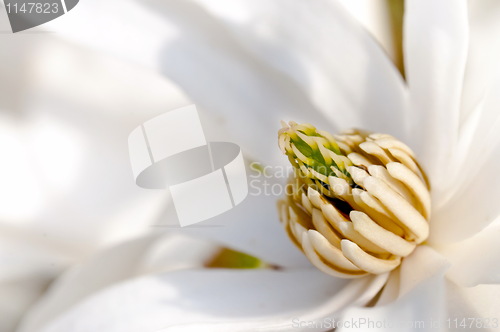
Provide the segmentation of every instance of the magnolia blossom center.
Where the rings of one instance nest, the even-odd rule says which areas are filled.
[[[353,130],[337,135],[331,135],[308,124],[300,125],[290,121],[279,132],[279,146],[296,170],[291,178],[285,198],[278,202],[280,219],[290,238],[314,265],[322,271],[336,277],[351,278],[388,272],[399,266],[403,258],[411,254],[416,247],[427,239],[429,233],[430,201],[430,187],[425,174],[419,165],[412,150],[402,142],[389,135]]]

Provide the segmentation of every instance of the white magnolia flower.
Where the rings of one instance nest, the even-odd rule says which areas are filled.
[[[330,132],[355,127],[394,135],[413,148],[432,183],[432,212],[429,241],[421,245],[391,273],[351,280],[334,278],[315,269],[290,242],[278,222],[275,196],[249,196],[245,202],[216,220],[223,227],[188,231],[263,259],[281,269],[235,270],[204,269],[197,257],[171,256],[172,240],[153,233],[108,250],[58,281],[24,319],[18,331],[117,331],[208,330],[220,331],[289,329],[299,324],[328,317],[356,319],[419,321],[456,324],[453,319],[471,318],[492,327],[499,311],[497,298],[500,294],[498,260],[500,224],[498,217],[499,178],[494,175],[500,151],[498,134],[500,84],[497,60],[499,53],[500,5],[493,1],[437,0],[406,0],[404,30],[405,80],[373,39],[334,1],[180,1],[86,0],[68,14],[51,24],[51,28],[71,39],[165,75],[183,89],[190,99],[204,110],[208,138],[237,142],[250,158],[272,166],[286,165],[276,146],[276,131],[282,119],[313,123]],[[123,147],[128,132],[140,122],[160,113],[165,104],[150,105],[151,113],[140,113],[146,107],[137,100],[121,105],[130,111],[100,113],[100,107],[73,119],[87,133],[99,129],[86,160],[104,159],[122,163],[111,168],[121,170],[129,164]],[[126,204],[128,199],[138,206],[129,209],[140,221],[119,239],[129,238],[131,232],[144,228],[162,208],[165,197],[129,188],[119,191],[124,195],[108,202]],[[97,223],[108,217],[114,221],[94,230],[108,242],[129,212],[106,203],[97,211],[99,196],[89,206]],[[123,68],[134,87],[148,84],[149,80],[135,82],[137,76],[123,62],[112,78]],[[101,188],[99,172],[80,176],[83,183],[93,176],[99,179],[85,187],[92,191]],[[72,235],[82,243],[93,238],[91,229],[81,227],[89,232],[87,239],[68,229],[58,234]],[[212,243],[195,242],[196,253],[213,251]],[[48,213],[46,218],[76,217],[68,205],[68,212]],[[189,269],[165,273],[163,264]],[[66,64],[66,68],[85,66],[85,61]],[[93,93],[96,104],[108,99]],[[91,90],[92,84],[74,87],[83,91]],[[52,224],[55,235],[61,227],[61,222]],[[71,195],[71,203],[86,203]],[[55,196],[74,192],[60,189]],[[51,222],[46,221],[38,227],[45,230]],[[56,82],[68,76],[62,71]],[[72,96],[69,86],[63,95]],[[113,100],[126,97],[117,94]],[[105,135],[113,132],[111,141]]]

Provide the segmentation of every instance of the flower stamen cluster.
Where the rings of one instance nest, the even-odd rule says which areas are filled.
[[[381,274],[392,270],[399,266],[402,259],[412,253],[416,246],[425,241],[429,235],[430,201],[429,184],[411,149],[402,142],[387,134],[374,134],[354,129],[339,135],[331,135],[308,124],[303,125],[290,122],[279,131],[279,146],[296,170],[290,181],[285,198],[278,202],[280,219],[291,239],[317,268],[333,276],[348,278],[355,278],[370,274]]]

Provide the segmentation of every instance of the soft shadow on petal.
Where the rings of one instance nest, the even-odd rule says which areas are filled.
[[[421,244],[409,257],[405,258],[400,268],[401,270],[401,276],[399,296],[403,296],[414,288],[420,283],[436,275],[442,275],[449,267],[449,263],[446,258],[430,247]]]
[[[485,96],[490,92],[490,87],[494,80],[498,77],[500,69],[498,62],[500,55],[500,40],[498,36],[500,33],[500,22],[498,18],[500,14],[500,2],[493,0],[485,0],[481,1],[468,1],[470,33],[467,61],[462,97],[461,114],[461,123],[466,122]]]
[[[292,1],[257,2],[252,1],[197,1],[225,25],[228,32],[235,37],[235,41],[261,61],[290,79],[304,91],[318,109],[341,130],[353,127],[361,127],[376,131],[391,133],[406,140],[408,138],[405,131],[406,93],[405,85],[399,73],[383,50],[362,26],[352,18],[342,6],[334,1],[315,1],[311,3]],[[314,123],[312,118],[308,122]]]
[[[446,186],[451,184],[446,181],[451,179],[450,172],[455,172],[450,167],[456,157],[460,115],[460,105],[462,86],[467,54],[468,42],[467,0],[408,0],[405,4],[404,37],[405,70],[410,91],[411,123],[411,134],[415,139],[417,143],[414,148],[430,178],[434,193],[444,190]]]
[[[341,318],[347,323],[356,322],[362,331],[374,330],[379,331],[413,331],[418,329],[433,330],[430,326],[432,322],[446,319],[444,275],[449,265],[445,258],[428,246],[419,246],[410,256],[404,259],[402,264],[399,268],[392,272],[374,308],[353,308],[347,309]],[[345,326],[338,331],[348,331],[353,327]],[[423,325],[419,328],[411,323]]]
[[[182,87],[194,102],[222,119],[228,131],[232,133],[234,141],[240,144],[250,156],[267,164],[284,164],[284,160],[274,147],[279,120],[289,120],[306,121],[320,124],[327,130],[333,130],[333,126],[326,116],[317,111],[306,92],[294,81],[262,60],[259,56],[242,46],[238,36],[233,34],[230,29],[196,3],[186,2],[167,2],[150,0],[144,2],[153,12],[161,14],[179,29],[179,35],[176,40],[166,43],[159,56],[162,72]]]
[[[454,318],[458,318],[458,325],[465,318],[476,318],[472,327],[479,331],[486,331],[490,332],[497,331],[500,326],[500,319],[499,315],[500,309],[500,285],[480,285],[473,287],[461,287],[448,280],[446,283],[447,293],[447,299],[448,315],[451,319],[453,324],[455,324]],[[464,329],[459,326],[455,330]],[[467,324],[471,323],[470,319]]]
[[[378,307],[379,306],[383,306],[393,302],[398,298],[400,292],[401,274],[401,268],[394,269],[396,270],[391,271],[386,284],[383,289],[376,303]]]
[[[226,246],[257,257],[267,262],[283,267],[307,267],[312,266],[309,262],[288,237],[279,220],[276,204],[277,200],[283,193],[286,184],[285,179],[267,178],[261,177],[257,179],[250,178],[249,194],[243,202],[229,211],[217,216],[202,224],[183,228],[181,232],[194,235],[222,243]],[[157,230],[162,231],[161,221]],[[166,227],[164,231],[170,231]]]
[[[16,107],[2,114],[2,139],[6,133],[3,125],[13,123],[14,137],[19,143],[1,139],[0,149],[7,162],[0,165],[3,175],[0,197],[9,196],[8,206],[0,205],[0,216],[3,222],[28,232],[43,233],[49,240],[66,242],[71,247],[92,251],[99,245],[120,240],[144,231],[164,205],[162,192],[145,190],[135,185],[130,166],[127,139],[129,132],[142,122],[169,109],[185,105],[189,102],[176,86],[158,75],[116,60],[71,45],[46,34],[35,43],[29,38],[6,43],[11,49],[29,54],[20,58],[2,58],[6,68],[15,68],[12,72],[1,67],[2,79],[7,81],[18,72],[25,82],[20,90],[0,102],[0,107]]]
[[[358,323],[358,330],[363,331],[388,331],[407,332],[420,330],[431,331],[447,331],[447,328],[435,328],[431,327],[432,322],[444,322],[446,318],[445,292],[443,272],[442,270],[420,283],[409,292],[396,301],[388,305],[369,308],[352,308],[347,310],[341,317],[345,324]],[[337,330],[340,332],[352,330],[353,325],[345,326]]]
[[[264,328],[281,323],[290,328],[293,323],[293,319],[307,312],[314,313],[314,309],[330,301],[340,289],[349,282],[332,278],[315,270],[274,271],[270,270],[239,271],[221,270],[186,270],[155,276],[142,277],[107,289],[87,299],[41,330],[45,332],[68,331],[77,326],[80,331],[105,331],[109,332],[146,331],[154,331],[172,327],[189,331],[191,324],[208,324],[219,323],[216,330],[248,331],[250,327],[255,328]],[[225,329],[220,323],[227,323]]]
[[[13,331],[25,313],[45,291],[49,284],[70,264],[78,257],[82,256],[82,252],[76,252],[64,244],[49,240],[41,234],[28,233],[6,225],[0,225],[0,294],[1,292],[0,303],[0,331]]]
[[[41,326],[89,296],[107,287],[138,276],[151,273],[158,273],[164,271],[203,267],[206,262],[221,248],[215,243],[188,237],[173,233],[163,236],[157,233],[129,241],[103,251],[98,255],[62,275],[56,282],[52,284],[48,292],[44,296],[31,310],[24,319],[19,331],[38,331]]]
[[[480,102],[470,115],[469,120],[463,123],[463,137],[461,137],[460,148],[463,149],[460,164],[461,168],[459,170],[460,174],[467,174],[472,178],[480,173],[482,167],[491,156],[498,152],[500,141],[500,137],[498,133],[500,130],[500,113],[497,111],[500,104],[500,69],[499,69]],[[492,67],[492,71],[496,70]]]
[[[135,185],[130,166],[126,140],[130,131],[143,122],[159,114],[190,103],[184,94],[171,82],[142,68],[82,50],[58,40],[47,40],[47,46],[37,47],[37,62],[33,65],[35,74],[32,80],[32,108],[29,113],[36,120],[46,114],[49,120],[54,119],[68,126],[67,132],[79,134],[84,142],[84,155],[74,183],[65,191],[55,190],[55,199],[38,218],[33,226],[53,237],[61,237],[75,244],[83,243],[91,248],[96,242],[103,243],[118,242],[133,235],[147,231],[149,226],[164,223],[173,207],[166,191],[146,190]],[[276,199],[282,195],[286,179],[285,175],[280,178],[266,180],[275,188],[267,187],[267,193],[257,194],[252,186],[248,199],[233,210],[214,219],[213,222],[225,227],[193,230],[198,234],[224,242],[228,246],[259,257],[269,262],[283,266],[309,266],[307,260],[293,246],[280,226],[275,206]],[[251,120],[244,124],[246,132],[236,130],[234,135],[221,133],[227,124],[223,119],[219,119],[205,109],[199,108],[208,140],[224,138],[232,142],[257,144],[259,150],[283,164],[287,162],[277,147],[278,111],[287,112],[295,101],[282,97],[269,97],[271,103],[281,100],[291,104],[278,107],[276,112],[256,108],[275,117],[273,121],[248,109],[244,112],[228,109],[233,119],[239,119],[242,114],[274,128],[267,128],[265,135],[261,133],[261,126],[251,127]],[[52,169],[60,164],[50,158],[40,158]],[[254,89],[270,90],[265,85],[254,82]],[[246,144],[242,144],[243,154],[250,154]],[[35,150],[45,157],[44,149],[39,147]],[[119,10],[127,12],[128,4]],[[53,69],[53,63],[57,61],[57,70]],[[271,189],[278,192],[272,196]],[[241,139],[246,134],[249,140]],[[119,47],[111,43],[108,47]],[[209,91],[210,84],[204,86]],[[67,138],[62,135],[62,142]]]
[[[49,31],[56,32],[58,36],[69,40],[77,44],[86,46],[94,50],[98,50],[138,64],[147,68],[158,70],[159,66],[158,55],[165,42],[176,38],[178,33],[177,28],[167,21],[161,15],[151,12],[138,1],[131,0],[109,1],[88,0],[80,3],[76,9],[56,20],[45,23],[43,27]]]
[[[0,34],[2,49],[0,53],[0,149],[2,157],[0,183],[0,220],[2,269],[0,287],[6,304],[0,304],[3,326],[14,325],[22,312],[45,291],[48,284],[71,264],[87,257],[104,245],[145,232],[164,204],[161,193],[145,191],[135,185],[130,169],[126,142],[129,131],[141,121],[187,100],[178,89],[157,75],[66,43],[47,33],[41,34],[33,33],[20,38],[10,34]]]
[[[429,246],[423,245],[416,248],[412,254],[404,259],[400,267],[391,272],[388,281],[383,290],[380,297],[377,302],[377,305],[388,305],[395,301],[404,297],[411,292],[421,284],[438,275],[442,276],[445,270],[449,267],[449,263],[444,256],[437,252]]]
[[[169,77],[183,88],[194,103],[210,112],[212,117],[220,117],[220,128],[232,133],[232,140],[241,145],[246,153],[268,164],[284,164],[284,160],[273,148],[280,120],[307,119],[312,122],[324,124],[327,130],[332,128],[325,117],[318,113],[304,92],[290,80],[255,57],[241,46],[224,26],[195,3],[175,1],[166,2],[152,1],[139,2],[127,0],[100,2],[91,0],[79,6],[79,10],[71,13],[72,20],[61,18],[47,27],[75,42],[110,53],[155,70]],[[94,18],[97,11],[115,13],[109,16]],[[93,24],[87,25],[92,16]]]
[[[500,256],[500,223],[499,225],[500,218],[497,218],[497,222],[486,228],[479,233],[468,239],[443,248],[441,251],[451,262],[452,266],[447,274],[448,278],[460,286],[471,287],[481,284],[495,284],[500,283],[500,267],[498,263]]]
[[[486,0],[477,2],[469,1],[469,13],[470,35],[461,104],[461,113],[459,138],[454,165],[447,176],[455,188],[465,188],[474,186],[474,179],[485,175],[481,169],[497,148],[500,138],[498,134],[500,130],[500,114],[497,109],[500,104],[500,68],[497,59],[500,54],[500,40],[498,36],[500,29],[498,18],[500,11],[500,3]],[[462,195],[448,187],[439,199],[439,204],[443,204]]]
[[[429,242],[433,245],[437,245],[462,241],[473,236],[485,228],[499,216],[500,210],[500,206],[498,203],[498,197],[500,197],[500,177],[497,176],[498,168],[500,161],[500,144],[498,143],[493,148],[493,151],[486,160],[478,164],[474,165],[474,159],[470,160],[472,168],[476,167],[470,177],[467,173],[463,173],[464,180],[462,185],[457,185],[455,192],[450,199],[445,204],[436,206],[433,212],[432,219],[430,225],[431,229],[430,233]],[[486,151],[492,148],[486,143],[482,145]]]
[[[400,60],[398,54],[397,45],[400,41],[396,41],[393,22],[391,22],[390,4],[385,0],[341,0],[337,2],[345,7],[349,14],[355,18],[377,41],[392,60],[394,62]]]

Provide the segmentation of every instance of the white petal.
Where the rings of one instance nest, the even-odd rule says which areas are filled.
[[[498,36],[500,33],[500,22],[498,18],[500,14],[500,2],[493,0],[485,0],[483,1],[469,1],[469,16],[470,34],[466,69],[463,90],[461,112],[461,117],[462,123],[468,120],[472,113],[481,102],[485,95],[489,93],[491,86],[500,73],[500,67],[497,60],[500,55],[500,40]]]
[[[400,287],[401,277],[401,269],[396,269],[391,271],[388,278],[387,282],[384,287],[377,302],[377,306],[383,306],[393,302],[399,298]]]
[[[403,260],[401,266],[397,269],[391,272],[387,285],[385,286],[377,305],[386,305],[405,297],[409,293],[414,291],[420,284],[425,283],[430,279],[438,275],[442,277],[450,265],[445,257],[431,248],[425,245],[421,245],[416,248],[414,252]]]
[[[342,316],[342,320],[346,323],[351,324],[356,321],[358,330],[363,331],[395,331],[399,332],[423,330],[424,331],[447,331],[446,327],[440,328],[440,324],[446,320],[445,293],[443,271],[419,284],[410,292],[396,301],[388,305],[382,306],[376,306],[372,308],[352,308],[347,310]],[[345,326],[337,330],[341,332],[352,330],[353,325]],[[438,326],[432,326],[433,322],[438,322]]]
[[[393,27],[390,15],[390,6],[384,0],[341,0],[337,1],[344,6],[347,10],[363,27],[369,31],[372,35],[384,49],[394,62],[397,58],[396,41],[394,37]]]
[[[410,91],[411,115],[411,134],[416,140],[417,144],[412,146],[428,174],[435,191],[441,190],[449,178],[450,166],[453,160],[458,138],[461,93],[468,45],[468,35],[467,4],[466,0],[408,0],[405,4],[404,45],[407,79]]]
[[[460,324],[463,318],[475,318],[472,322],[477,330],[490,332],[497,331],[500,326],[500,319],[497,314],[500,312],[500,303],[498,300],[500,297],[500,285],[496,284],[492,285],[480,285],[473,287],[462,287],[457,285],[450,281],[447,281],[447,297],[448,315],[452,320],[451,324]],[[458,317],[458,323],[453,319]],[[451,327],[456,327],[456,325],[451,325]],[[470,324],[471,320],[466,323]]]
[[[25,78],[29,83],[12,95],[8,105],[18,106],[3,113],[0,143],[0,152],[8,162],[0,164],[1,184],[0,197],[9,196],[8,205],[0,205],[0,217],[2,221],[33,232],[44,233],[48,239],[61,239],[76,250],[92,252],[96,246],[117,241],[144,232],[164,206],[163,193],[156,191],[148,191],[136,186],[132,177],[126,142],[129,132],[143,121],[164,111],[188,103],[187,99],[177,87],[154,74],[118,61],[88,52],[50,37],[40,39],[37,43],[30,39],[18,39],[18,44],[7,43],[13,51],[25,54],[22,61],[6,58],[5,66],[14,68],[13,73],[27,72]],[[15,133],[10,136],[3,126],[12,124]],[[2,81],[11,78],[2,72]]]
[[[13,331],[25,313],[44,293],[52,281],[73,262],[74,258],[78,257],[80,253],[74,251],[63,243],[53,240],[49,240],[41,234],[35,234],[4,225],[0,225],[0,291],[1,295],[0,300],[0,331]]]
[[[496,153],[500,142],[500,139],[497,133],[500,129],[500,115],[498,111],[498,106],[500,103],[500,69],[498,74],[488,87],[481,102],[474,109],[468,120],[463,123],[463,138],[461,144],[461,149],[463,149],[463,155],[461,160],[459,160],[461,168],[459,170],[460,174],[466,173],[472,176],[478,174],[480,168],[486,161],[489,158]],[[474,159],[473,163],[469,162]]]
[[[248,330],[252,328],[279,329],[290,328],[294,318],[311,318],[335,312],[338,308],[332,306],[337,293],[345,297],[359,292],[352,288],[348,294],[340,290],[348,283],[323,274],[315,270],[276,271],[266,270],[244,271],[214,270],[190,270],[140,278],[124,283],[116,285],[88,298],[68,311],[43,329],[39,328],[35,331],[77,331],[71,326],[77,326],[80,331],[155,331],[169,327],[178,330],[191,331],[193,326],[204,326],[216,330],[226,331],[232,329],[236,331]],[[360,278],[356,285],[365,287]]]
[[[449,268],[450,264],[446,258],[438,252],[430,247],[425,245],[419,245],[412,254],[404,259],[401,266],[400,278],[400,291],[399,296],[402,296],[409,292],[426,280],[436,275],[441,275]]]
[[[486,228],[482,231],[469,239],[462,241],[443,249],[442,253],[450,259],[452,266],[448,272],[447,276],[458,285],[468,287],[472,287],[481,284],[495,284],[500,283],[500,268],[498,263],[500,250],[500,224],[497,223]]]
[[[198,1],[207,9],[226,24],[228,29],[244,47],[249,52],[278,72],[282,73],[310,97],[316,107],[337,125],[337,129],[346,129],[350,127],[365,127],[371,130],[391,133],[399,137],[405,134],[403,122],[406,112],[406,93],[404,84],[399,73],[381,49],[366,31],[346,13],[345,9],[334,1],[316,1],[309,3],[290,1],[257,2],[253,1]],[[308,122],[314,123],[311,118]]]
[[[132,176],[126,142],[129,132],[143,122],[168,110],[184,105],[189,102],[182,92],[170,82],[152,73],[130,65],[90,53],[83,53],[78,49],[58,41],[47,41],[31,52],[37,55],[36,60],[28,66],[34,71],[31,81],[32,93],[28,123],[30,136],[25,139],[23,127],[14,133],[19,141],[33,143],[26,146],[20,143],[16,145],[28,152],[20,167],[16,166],[17,160],[4,173],[6,178],[23,179],[25,166],[36,175],[38,164],[31,166],[28,161],[33,159],[41,163],[48,172],[48,178],[33,176],[34,185],[43,184],[42,188],[20,187],[17,181],[2,181],[1,196],[9,197],[9,206],[0,206],[0,216],[16,222],[19,218],[29,227],[43,232],[50,238],[62,238],[77,249],[92,252],[97,245],[119,242],[167,222],[173,207],[167,191],[148,190],[137,187]],[[229,246],[259,257],[269,262],[285,266],[310,265],[301,253],[293,247],[278,221],[275,204],[277,198],[282,196],[287,174],[282,168],[274,168],[278,174],[268,181],[267,192],[259,193],[251,186],[248,199],[234,210],[215,219],[214,223],[224,227],[193,230],[198,234],[224,242]],[[209,140],[220,138],[221,126],[212,116],[201,109],[200,113]],[[264,150],[286,163],[286,157],[281,156],[278,147],[268,149],[269,143],[266,139]],[[58,146],[75,140],[75,144],[70,146],[71,154]],[[68,171],[69,166],[74,166],[75,171],[61,181],[61,174]],[[37,193],[44,199],[40,208],[35,209]],[[10,138],[5,145],[0,144],[0,150],[10,152]],[[72,152],[78,155],[74,163],[67,163]],[[273,128],[269,133],[275,142],[277,132]],[[14,62],[19,71],[25,64]],[[12,213],[22,213],[21,217],[12,218]],[[64,102],[59,99],[60,95],[68,96]],[[263,177],[257,181],[259,185],[267,179]],[[168,228],[153,228],[159,232]],[[128,81],[127,77],[134,77],[134,82]],[[31,213],[31,195],[34,206]],[[0,134],[5,139],[5,129]],[[47,142],[43,140],[47,136],[51,139]],[[6,153],[10,158],[18,156]],[[232,141],[227,135],[222,138]],[[253,132],[257,129],[246,127]],[[244,153],[249,152],[242,146]],[[7,164],[2,163],[0,170]]]
[[[477,174],[481,177],[481,168],[495,151],[499,143],[500,137],[497,133],[500,131],[500,115],[497,108],[500,103],[500,67],[497,60],[500,54],[500,40],[498,36],[500,32],[500,26],[498,18],[500,14],[500,4],[495,1],[469,1],[469,14],[470,36],[466,69],[462,94],[460,136],[459,146],[453,172],[447,175],[453,183],[462,183],[462,186],[469,186],[462,174],[468,174],[468,178],[473,178]],[[448,190],[446,198],[451,199],[454,190]]]
[[[231,210],[207,221],[200,225],[195,225],[181,229],[184,234],[189,234],[216,241],[224,245],[257,257],[267,262],[284,267],[302,267],[311,266],[301,251],[296,248],[288,237],[283,226],[279,221],[277,206],[277,200],[285,194],[286,179],[270,178],[253,173],[257,177],[250,177],[249,195],[243,202]],[[169,216],[165,215],[157,224],[157,230],[172,230],[169,228],[161,228],[168,220]]]
[[[166,75],[184,89],[194,103],[210,112],[211,116],[217,118],[219,126],[226,129],[232,134],[231,140],[241,145],[245,152],[269,164],[285,164],[285,160],[270,143],[275,142],[280,120],[293,120],[324,124],[328,130],[332,128],[324,116],[320,115],[302,90],[281,74],[258,60],[241,46],[237,38],[202,8],[191,2],[172,1],[168,2],[120,0],[106,1],[89,0],[69,15],[73,18],[55,20],[49,28],[75,41],[124,57]],[[114,12],[110,17],[95,18],[95,12]],[[94,24],[88,25],[90,19]]]
[[[476,234],[486,227],[500,215],[500,206],[498,203],[498,197],[500,197],[500,177],[497,176],[498,168],[500,161],[500,143],[494,147],[494,152],[483,162],[476,164],[474,158],[466,162],[470,164],[472,169],[468,172],[462,173],[463,180],[462,185],[458,185],[454,193],[444,204],[433,206],[433,210],[430,225],[431,229],[430,233],[429,242],[433,244],[446,243],[451,243],[464,240]]]
[[[103,251],[98,255],[85,263],[72,269],[56,281],[42,299],[24,318],[20,331],[36,331],[41,326],[56,317],[68,308],[76,304],[86,297],[91,295],[109,286],[146,273],[192,268],[200,268],[216,254],[220,247],[213,243],[178,235],[174,233],[162,237],[157,233],[126,242]]]

